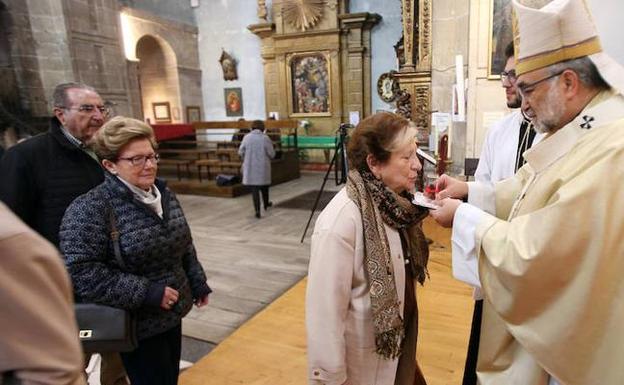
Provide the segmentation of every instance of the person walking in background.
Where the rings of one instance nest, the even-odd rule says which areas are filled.
[[[255,214],[257,218],[261,218],[260,209],[260,194],[261,192],[265,211],[273,205],[269,198],[269,187],[271,183],[271,161],[275,156],[275,152],[272,141],[264,132],[265,129],[264,122],[260,120],[252,121],[251,132],[245,135],[239,148],[238,152],[243,160],[242,168],[243,180],[243,184],[249,186],[251,190]]]
[[[415,282],[423,283],[427,275],[428,245],[420,226],[421,222],[428,214],[428,210],[411,203],[418,173],[422,167],[416,154],[416,127],[407,120],[395,114],[384,112],[370,116],[359,123],[350,139],[347,150],[350,166],[347,185],[332,200],[318,217],[312,238],[311,253],[306,294],[306,320],[308,351],[308,378],[310,384],[387,385],[422,385],[427,383],[416,361],[418,322]]]
[[[131,118],[117,117],[107,122],[95,136],[94,149],[106,170],[105,181],[73,202],[64,216],[60,232],[60,243],[73,284],[77,302],[90,302],[132,310],[137,320],[138,347],[133,351],[120,354],[132,385],[177,385],[181,347],[181,320],[191,309],[194,302],[198,307],[206,306],[211,288],[207,285],[204,270],[198,261],[187,222],[177,199],[161,180],[156,179],[158,157],[153,129],[143,122]],[[115,221],[119,235],[120,253],[128,269],[122,269],[116,262],[110,237],[111,220]]]
[[[83,360],[74,313],[71,286],[67,273],[57,250],[46,240],[29,228],[4,205],[0,201],[0,301],[2,305],[0,349],[0,383],[11,378],[23,384],[58,385],[84,385],[86,381],[83,372]]]
[[[92,138],[108,118],[109,112],[102,99],[95,89],[85,84],[73,83],[58,84],[53,93],[54,115],[51,119],[49,131],[25,140],[7,149],[0,161],[0,199],[29,226],[57,247],[59,246],[58,236],[60,224],[66,209],[73,200],[104,181],[104,173],[90,145]],[[127,385],[126,375],[118,354],[114,353],[102,354],[102,359],[100,380],[102,385]],[[85,360],[87,365],[91,355],[86,355]]]

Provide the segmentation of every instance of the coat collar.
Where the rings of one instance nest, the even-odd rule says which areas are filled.
[[[63,147],[69,150],[76,151],[83,151],[82,149],[70,141],[65,135],[62,131],[61,123],[56,117],[52,117],[50,122],[49,131],[50,135]]]
[[[121,196],[123,199],[143,207],[150,213],[154,215],[159,219],[161,219],[152,209],[143,203],[135,199],[132,191],[114,175],[113,175],[107,170],[105,170],[105,179],[104,183],[109,191],[113,194]],[[166,181],[156,178],[154,184],[161,194],[161,198],[163,213],[163,220],[167,220],[169,216],[170,196],[169,191],[166,187]]]
[[[530,166],[538,173],[544,170],[573,149],[580,138],[589,132],[597,130],[616,120],[624,118],[624,97],[612,91],[603,91],[596,96],[574,119],[565,126],[553,134],[547,137],[526,152],[524,156]]]

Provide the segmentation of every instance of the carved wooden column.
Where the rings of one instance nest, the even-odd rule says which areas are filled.
[[[416,123],[418,130],[418,143],[425,148],[428,144],[430,130],[431,82],[431,38],[432,0],[401,0],[402,6],[403,28],[403,56],[399,71],[395,75],[399,82],[400,88],[410,95],[411,111],[410,119]]]

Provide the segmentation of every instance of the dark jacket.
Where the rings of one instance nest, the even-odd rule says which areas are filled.
[[[28,225],[56,246],[59,244],[58,233],[62,217],[66,209],[75,198],[103,182],[104,176],[103,170],[98,162],[68,140],[61,131],[60,124],[56,118],[52,118],[49,131],[26,140],[8,149],[0,161],[0,199]]]
[[[105,182],[78,198],[68,207],[60,229],[60,244],[73,284],[77,302],[93,302],[136,311],[138,339],[143,339],[166,331],[178,325],[183,317],[190,311],[193,301],[211,292],[207,284],[204,271],[197,259],[189,228],[178,200],[162,181],[157,180],[156,185],[162,195],[163,215],[162,219],[150,208],[135,199],[131,191],[116,177],[106,172]],[[127,267],[123,272],[115,259],[110,233],[109,212],[112,208],[115,215],[122,257]],[[178,303],[171,311],[161,310],[160,305],[165,285],[178,290],[180,294]]]

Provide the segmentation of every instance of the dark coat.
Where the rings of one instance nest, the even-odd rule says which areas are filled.
[[[62,222],[60,233],[60,244],[73,284],[77,302],[93,302],[131,310],[136,314],[138,338],[143,339],[166,331],[178,325],[183,317],[190,311],[194,299],[199,299],[212,291],[207,285],[204,271],[197,259],[189,228],[179,203],[174,194],[158,179],[156,185],[162,195],[163,216],[162,220],[151,208],[135,199],[132,193],[118,178],[107,173],[105,182],[75,200],[68,208]],[[112,208],[115,215],[122,257],[128,270],[122,270],[115,259],[110,233],[109,212]],[[179,301],[171,311],[161,310],[160,305],[165,286],[171,287],[179,291]]]
[[[103,169],[96,160],[68,140],[61,131],[60,124],[56,118],[52,118],[49,131],[30,138],[8,149],[0,161],[0,199],[28,225],[58,247],[58,232],[63,215],[66,209],[75,198],[103,182],[104,176]]]

